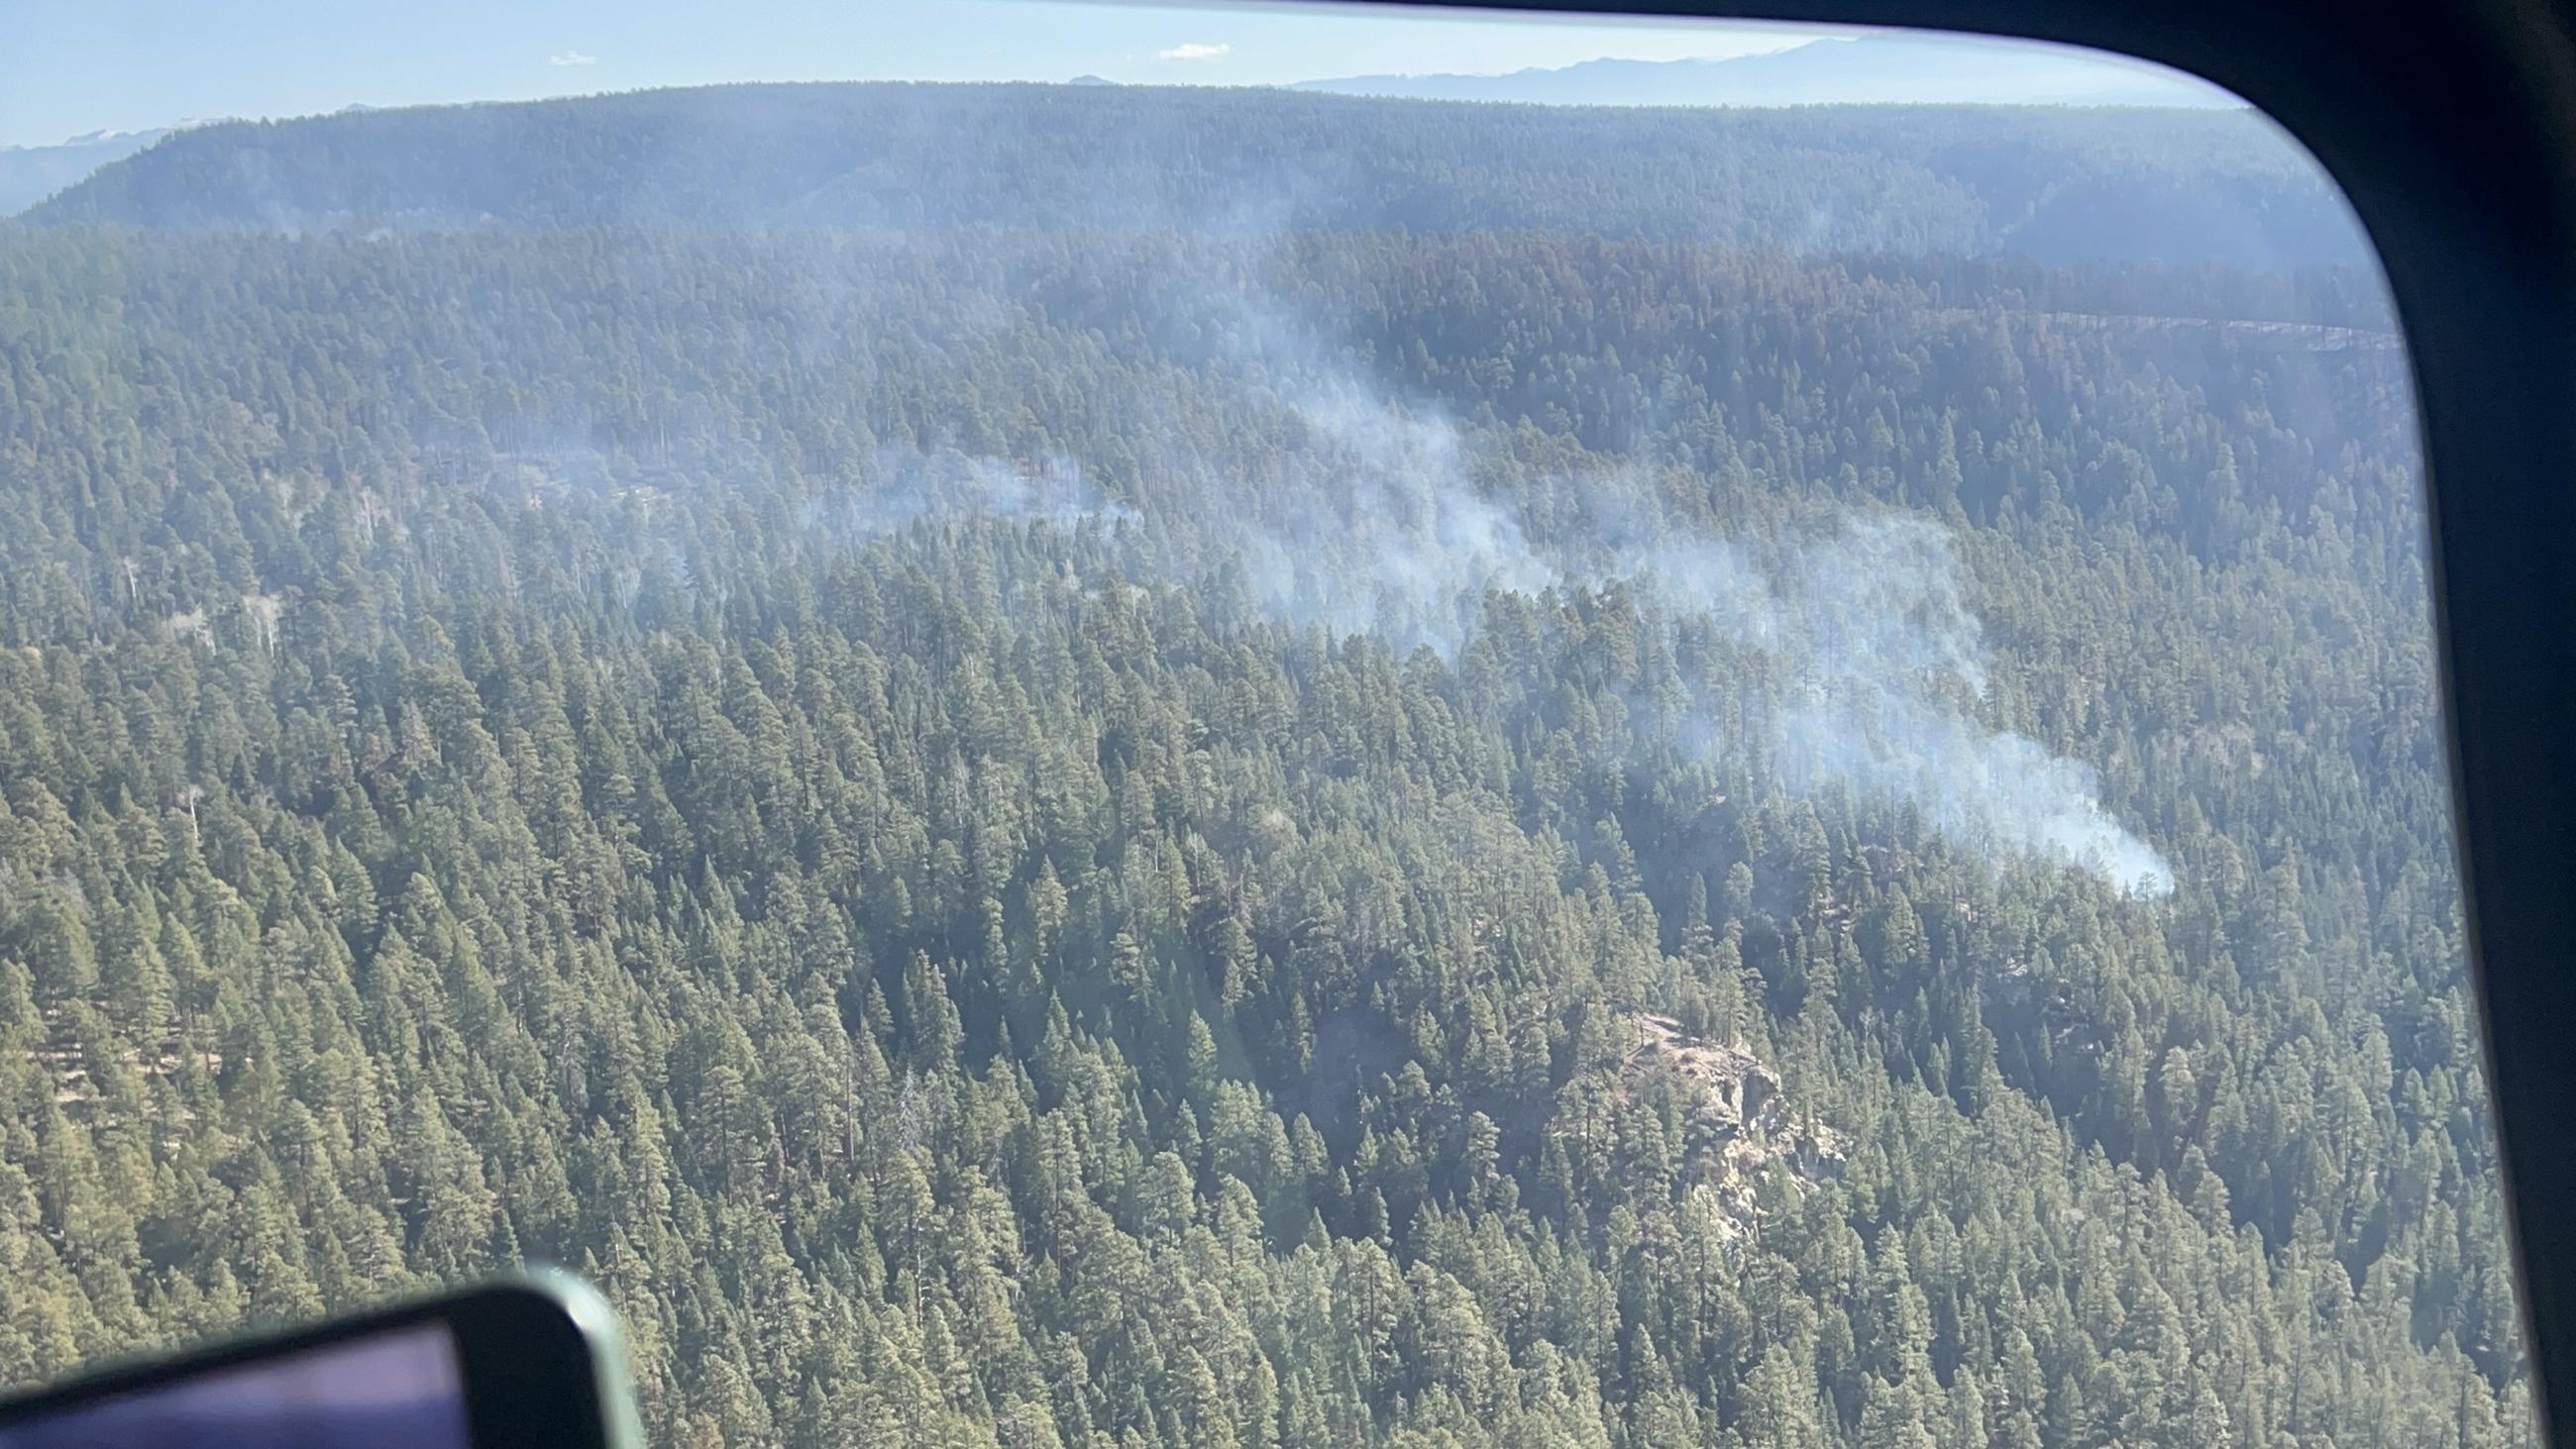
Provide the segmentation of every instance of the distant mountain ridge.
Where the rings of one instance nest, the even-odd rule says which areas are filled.
[[[2230,108],[2242,103],[2215,86],[2148,64],[2052,47],[1937,37],[1890,35],[1812,41],[1774,52],[1726,58],[1659,61],[1605,58],[1502,74],[1380,74],[1306,81],[1292,90],[1411,99],[1613,106],[1764,106],[1885,103]]]
[[[1378,98],[1600,106],[1707,106],[1762,107],[1828,104],[2028,104],[2219,109],[2240,104],[2224,92],[2190,78],[2139,63],[2055,48],[1950,38],[1886,35],[1810,41],[1780,51],[1739,57],[1661,61],[1601,58],[1498,75],[1448,73],[1363,75],[1296,82],[1287,90]],[[17,214],[173,132],[206,123],[183,120],[168,126],[132,131],[92,131],[49,146],[0,146],[0,216]],[[1100,76],[1085,73],[1065,84],[1085,88],[1121,88]],[[386,109],[355,102],[336,114],[361,114]]]
[[[206,125],[115,163],[28,214],[36,223],[101,222],[170,229],[306,231],[635,226],[852,228],[912,232],[978,227],[1239,234],[1304,230],[1546,230],[1823,253],[2024,254],[2056,263],[2222,260],[2261,267],[2356,260],[2368,254],[2338,194],[2263,122],[2243,112],[1879,106],[1778,109],[1562,108],[1371,99],[1275,90],[1080,85],[842,83],[705,87],[524,103],[357,111],[290,121]]]
[[[94,131],[53,145],[0,147],[0,217],[13,215],[86,178],[101,167],[145,149],[170,132],[168,127],[134,132]]]

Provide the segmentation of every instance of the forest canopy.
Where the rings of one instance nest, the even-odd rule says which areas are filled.
[[[2086,187],[2317,186],[2218,144],[2143,157],[2097,115],[1552,113],[1263,95],[822,87],[684,93],[199,129],[0,229],[0,1344],[0,1384],[547,1259],[597,1280],[626,1314],[651,1438],[665,1444],[2501,1445],[2535,1443],[2452,872],[2408,379],[2366,269],[2005,255],[2007,153],[1974,185],[1960,157],[2003,129],[2049,132]],[[1386,159],[1280,216],[1109,214],[1131,107],[1222,116],[1255,105]],[[714,174],[725,133],[690,110],[744,97],[839,116],[802,150]],[[870,168],[871,144],[963,165],[944,201]],[[904,130],[920,106],[967,107],[986,129]],[[2147,136],[2250,121],[2146,117]],[[1783,230],[1833,194],[1826,236]],[[1238,150],[1205,172],[1266,185]]]

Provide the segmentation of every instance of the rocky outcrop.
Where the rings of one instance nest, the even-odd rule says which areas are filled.
[[[1785,1167],[1794,1178],[1813,1183],[1840,1176],[1845,1150],[1841,1136],[1819,1122],[1801,1121],[1791,1110],[1777,1072],[1740,1047],[1690,1037],[1673,1017],[1641,1013],[1632,1018],[1637,1039],[1623,1065],[1623,1082],[1630,1091],[1656,1073],[1668,1073],[1693,1089],[1690,1131],[1693,1165],[1717,1188],[1737,1231],[1751,1228],[1758,1214],[1756,1190],[1774,1166]]]

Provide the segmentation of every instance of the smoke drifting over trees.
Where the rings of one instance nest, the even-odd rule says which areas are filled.
[[[1717,702],[1728,725],[1685,721],[1687,739],[1713,757],[1760,761],[1782,787],[1803,794],[1840,790],[1916,807],[1935,827],[2004,864],[2029,859],[2093,870],[2121,890],[2161,896],[2173,887],[2171,865],[2103,809],[2092,767],[1976,718],[1985,689],[1984,646],[1944,526],[1920,516],[1846,509],[1760,549],[1606,509],[1619,525],[1535,540],[1509,498],[1480,491],[1474,480],[1478,444],[1436,410],[1407,410],[1305,346],[1289,411],[1297,434],[1292,469],[1255,485],[1291,500],[1285,521],[1256,527],[1224,497],[1195,521],[1215,553],[1239,552],[1249,593],[1273,617],[1337,634],[1372,633],[1399,651],[1425,646],[1451,662],[1476,631],[1487,595],[1598,587],[1624,577],[1649,587],[1657,629],[1706,629],[1795,676],[1784,698],[1751,712]],[[1072,459],[1053,458],[1042,468],[951,456],[945,481],[917,455],[881,458],[876,486],[842,504],[843,531],[882,533],[929,514],[1058,523],[1136,518],[1086,485]],[[1277,363],[1286,340],[1318,330],[1247,305],[1241,334],[1260,338],[1261,362]],[[1614,464],[1599,476],[1547,480],[1556,493],[1636,493]]]
[[[0,1383],[551,1259],[596,1279],[625,1315],[651,1442],[693,1447],[1537,1444],[1607,1448],[2535,1445],[2450,856],[2407,381],[2369,274],[1992,256],[2034,227],[2088,247],[2144,205],[2178,228],[2247,199],[2246,257],[2302,229],[2319,188],[2218,144],[2251,123],[1939,113],[1625,116],[1075,88],[755,88],[192,133],[0,237]]]

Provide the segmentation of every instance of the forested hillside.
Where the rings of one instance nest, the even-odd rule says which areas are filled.
[[[984,224],[1266,234],[1287,227],[1462,233],[1501,225],[1820,252],[2016,253],[2060,264],[2153,260],[2283,267],[2362,260],[2363,244],[2338,195],[2262,121],[2245,112],[1874,106],[1757,110],[1563,108],[1415,102],[1248,90],[1008,85],[808,84],[665,90],[576,100],[377,111],[194,128],[94,176],[33,213],[36,219],[286,231],[644,224],[727,227],[806,224],[917,231]]]
[[[1445,226],[1088,227],[1089,213],[920,217],[901,230],[714,226],[681,167],[650,225],[526,180],[525,226],[130,231],[72,216],[255,221],[255,193],[174,169],[241,152],[215,127],[161,145],[0,242],[0,1383],[547,1258],[595,1278],[625,1311],[653,1442],[676,1445],[2493,1445],[2534,1443],[2451,872],[2407,386],[2367,277],[1786,252],[1572,227],[1660,204],[1605,161],[1581,203],[1509,180]],[[374,115],[263,134],[355,145]],[[1929,228],[1942,201],[1836,227]],[[405,137],[508,113],[397,118]]]

